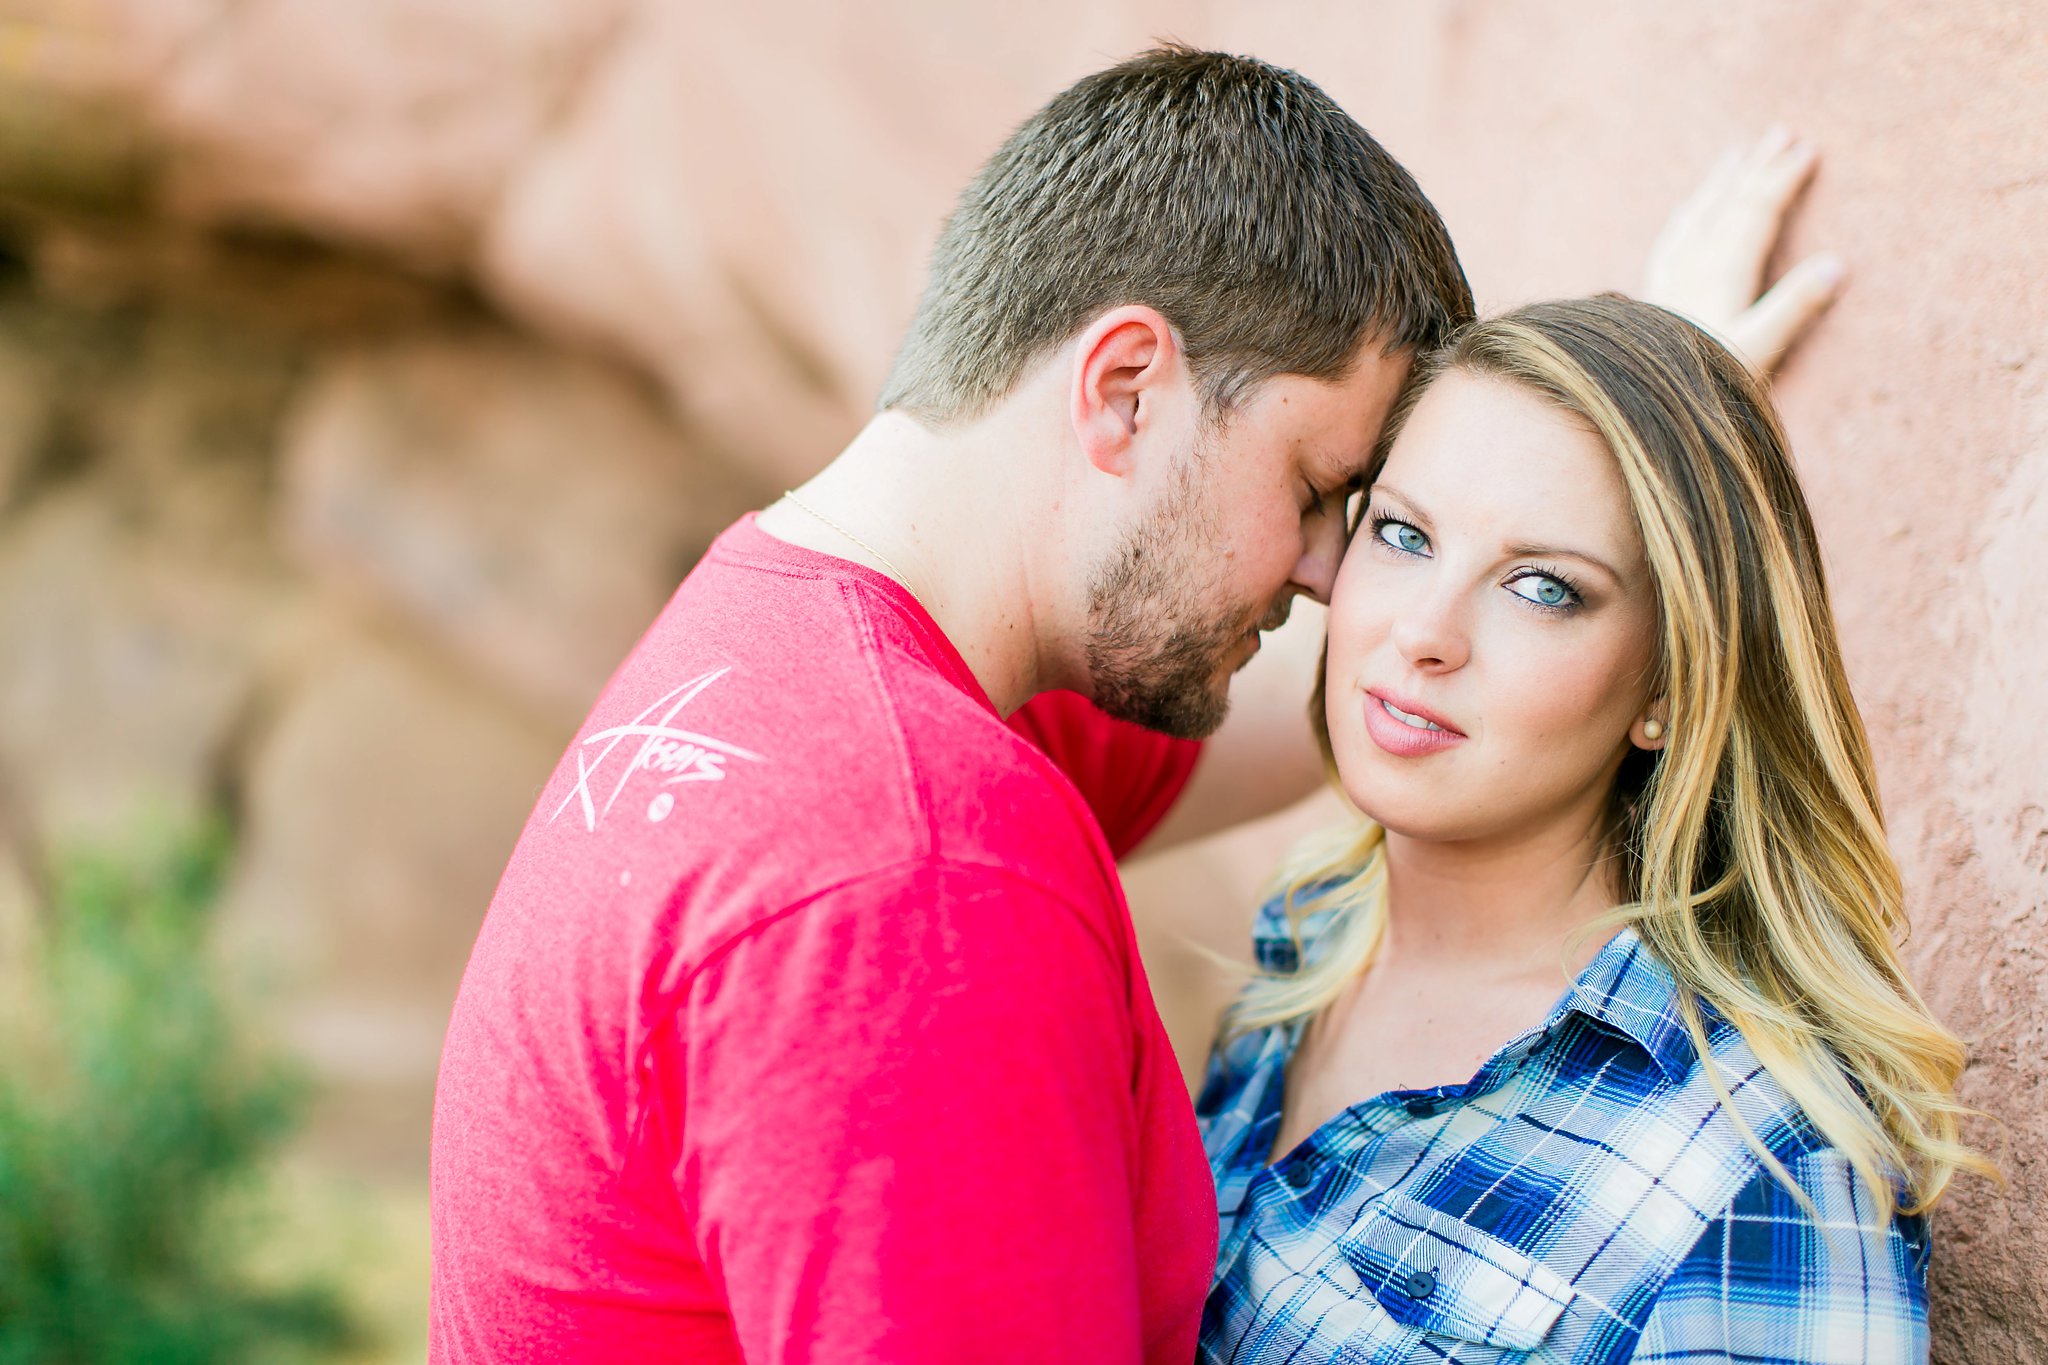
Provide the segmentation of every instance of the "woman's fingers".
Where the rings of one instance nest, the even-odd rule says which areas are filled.
[[[1731,234],[1741,239],[1740,249],[1746,257],[1752,258],[1759,275],[1797,198],[1811,180],[1818,166],[1818,149],[1811,143],[1794,140],[1752,162],[1725,204],[1723,209]]]
[[[1835,300],[1848,276],[1843,260],[1829,251],[1807,257],[1787,271],[1771,288],[1738,318],[1728,334],[1736,349],[1759,371],[1769,373],[1790,347]]]
[[[1839,259],[1825,253],[1802,262],[1762,298],[1758,296],[1766,264],[1782,238],[1786,220],[1818,169],[1818,148],[1779,125],[1746,148],[1725,153],[1697,190],[1675,210],[1653,248],[1645,272],[1643,298],[1687,315],[1732,344],[1759,372],[1766,372],[1832,300],[1845,274]]]

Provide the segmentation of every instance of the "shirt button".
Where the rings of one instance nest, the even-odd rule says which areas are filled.
[[[1438,1101],[1432,1097],[1424,1096],[1417,1096],[1407,1099],[1404,1103],[1405,1110],[1412,1116],[1418,1118],[1432,1117],[1437,1111]]]
[[[1313,1174],[1307,1162],[1297,1162],[1284,1169],[1283,1178],[1290,1187],[1298,1190],[1306,1188],[1312,1182]]]
[[[1437,1285],[1436,1275],[1430,1270],[1418,1270],[1407,1276],[1401,1287],[1404,1293],[1410,1298],[1418,1301],[1428,1298],[1434,1291]]]

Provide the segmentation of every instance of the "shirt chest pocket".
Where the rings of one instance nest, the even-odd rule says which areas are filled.
[[[1389,1318],[1408,1331],[1476,1346],[1447,1354],[1462,1361],[1506,1360],[1541,1347],[1576,1292],[1554,1272],[1493,1236],[1405,1196],[1390,1194],[1375,1202],[1340,1242],[1342,1253]],[[1364,1358],[1372,1360],[1404,1358],[1369,1349]],[[1447,1353],[1438,1349],[1424,1358],[1443,1359]]]

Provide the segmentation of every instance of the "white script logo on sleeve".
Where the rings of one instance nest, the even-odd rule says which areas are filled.
[[[586,736],[575,749],[578,775],[572,790],[550,818],[550,823],[578,801],[587,829],[594,832],[636,774],[646,772],[662,774],[664,789],[680,783],[724,780],[727,761],[761,762],[763,756],[723,740],[672,726],[673,720],[693,699],[731,670],[729,665],[694,677],[661,697],[628,722]],[[614,753],[630,739],[639,741],[600,808],[595,801],[591,786]],[[657,822],[666,818],[675,805],[674,794],[663,789],[649,802],[647,819]]]

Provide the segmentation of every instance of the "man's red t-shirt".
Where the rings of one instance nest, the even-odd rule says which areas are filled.
[[[1112,859],[1154,825],[1185,783],[1197,749],[1109,720],[1073,694],[1042,696],[1006,727],[950,642],[903,588],[854,564],[778,542],[746,520],[723,535],[618,672],[547,786],[505,872],[464,977],[442,1056],[433,1132],[432,1360],[455,1361],[1184,1362],[1192,1359],[1217,1239],[1214,1197],[1188,1098],[1146,985]]]

